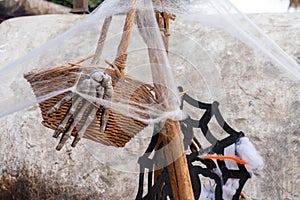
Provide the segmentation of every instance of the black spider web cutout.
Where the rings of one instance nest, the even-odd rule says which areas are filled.
[[[193,128],[199,128],[211,146],[203,150],[198,150],[186,155],[191,180],[195,199],[199,199],[201,192],[201,184],[200,175],[209,178],[215,182],[215,200],[222,200],[223,191],[221,186],[225,185],[228,179],[239,179],[239,186],[233,196],[232,200],[238,200],[242,190],[246,182],[250,177],[249,173],[246,169],[244,165],[237,163],[238,169],[228,169],[224,160],[217,160],[215,163],[213,160],[200,158],[199,156],[205,153],[214,154],[219,154],[224,155],[224,149],[237,142],[242,137],[244,137],[244,133],[236,131],[227,124],[223,118],[218,107],[219,103],[215,101],[211,104],[199,102],[188,95],[183,94],[180,108],[183,109],[184,101],[194,107],[205,111],[201,118],[198,120],[193,119],[189,116],[180,123],[181,128],[184,138],[183,140],[185,149],[191,148],[191,144],[196,139],[193,134]],[[154,149],[157,142],[158,141],[159,125],[155,125],[152,138],[143,156],[141,156],[138,162],[140,166],[139,187],[136,199],[143,200],[162,200],[173,199],[172,191],[168,171],[166,165],[166,161],[161,158],[158,158]],[[208,126],[209,123],[214,116],[218,124],[229,136],[219,141],[211,132]],[[162,167],[162,171],[153,185],[153,170],[154,164]],[[143,189],[146,170],[148,170],[148,189],[147,194],[143,197]],[[222,174],[221,178],[213,169],[219,168]],[[179,92],[183,92],[183,88],[178,86]],[[158,150],[163,147],[162,142],[159,146]],[[153,152],[153,156],[151,159],[150,156]]]

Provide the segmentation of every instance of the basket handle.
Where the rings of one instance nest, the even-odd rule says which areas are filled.
[[[131,3],[129,12],[127,13],[126,20],[124,25],[123,32],[122,36],[121,41],[118,47],[117,55],[113,63],[119,70],[121,74],[121,76],[124,76],[125,72],[124,71],[126,66],[127,56],[127,51],[129,43],[130,37],[132,30],[134,22],[136,10],[135,7],[137,0],[131,0]]]
[[[98,42],[96,50],[94,56],[93,55],[92,65],[95,65],[99,63],[101,55],[102,55],[104,45],[107,35],[108,30],[112,20],[112,16],[108,16],[110,17],[105,18],[105,20],[103,24],[100,36]]]

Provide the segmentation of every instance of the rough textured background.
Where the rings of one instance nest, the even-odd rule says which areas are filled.
[[[173,25],[174,30],[184,30],[197,33],[194,39],[199,41],[210,54],[217,65],[226,92],[224,113],[226,119],[235,129],[244,131],[255,143],[265,160],[265,167],[263,171],[259,172],[248,182],[244,191],[248,199],[300,199],[300,163],[299,148],[300,144],[299,133],[299,120],[300,112],[299,83],[293,82],[276,72],[270,63],[256,60],[257,52],[252,51],[236,40],[220,31],[210,28],[205,28],[179,22]],[[2,178],[0,182],[0,199],[33,199],[133,199],[136,193],[138,178],[137,174],[125,173],[113,169],[106,163],[97,161],[87,150],[84,145],[79,145],[73,150],[68,143],[59,153],[54,149],[58,141],[51,137],[52,131],[46,129],[39,123],[41,118],[37,107],[35,106],[0,119],[0,152],[0,174]],[[6,21],[0,25],[0,67],[25,54],[75,23],[80,17],[72,15],[50,15],[45,16],[18,18]],[[299,61],[300,57],[300,17],[296,14],[256,15],[250,17],[267,33],[289,54]],[[184,40],[177,43],[182,45]]]
[[[121,172],[111,170],[105,163],[100,163],[81,145],[74,149],[70,148],[70,142],[60,153],[55,150],[58,141],[52,138],[53,131],[45,129],[40,123],[41,117],[37,107],[27,109],[0,119],[1,135],[0,133],[1,148],[0,163],[2,180],[0,187],[0,199],[93,199],[97,198],[102,199],[132,199],[135,194],[136,177],[131,174],[121,174]],[[34,48],[41,45],[57,34],[64,31],[81,18],[81,16],[71,15],[50,15],[48,16],[28,17],[16,18],[3,22],[0,27],[1,36],[0,43],[1,61],[0,65],[1,67],[21,56],[25,55]]]
[[[247,183],[245,193],[249,199],[296,199],[300,198],[300,189],[299,185],[300,177],[300,157],[298,153],[300,144],[299,123],[299,81],[295,82],[288,79],[274,67],[274,64],[263,58],[261,53],[248,48],[241,42],[217,29],[179,22],[173,29],[189,35],[201,44],[203,49],[210,54],[212,61],[216,63],[225,92],[225,98],[223,101],[223,113],[226,117],[225,119],[237,130],[242,130],[246,135],[250,137],[263,156],[265,161],[265,167],[263,171],[257,173],[253,179]],[[270,36],[280,46],[300,64],[300,47],[299,26],[300,24],[299,15],[287,14],[263,14],[259,15],[251,15],[250,18]],[[206,99],[206,94],[203,95],[195,92],[199,99]],[[193,82],[193,73],[191,73],[188,79]],[[205,77],[204,79],[208,80],[212,77]],[[199,89],[204,86],[198,85]],[[179,45],[183,45],[185,40]]]

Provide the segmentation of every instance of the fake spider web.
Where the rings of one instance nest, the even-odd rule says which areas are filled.
[[[70,89],[69,86],[51,93],[36,97],[26,89],[28,84],[23,86],[24,82],[19,80],[23,75],[35,69],[43,68],[53,66],[67,65],[68,62],[75,62],[94,54],[102,27],[107,17],[127,13],[130,8],[130,1],[114,1],[110,2],[105,2],[88,17],[69,30],[55,38],[38,49],[35,50],[28,55],[15,61],[1,68],[2,93],[1,106],[1,116],[20,110],[56,95]],[[196,22],[205,28],[210,27],[217,27],[217,29],[223,29],[249,46],[257,51],[262,51],[264,55],[269,56],[276,67],[286,70],[290,78],[297,79],[300,73],[296,62],[284,53],[278,46],[262,33],[262,31],[237,10],[228,1],[194,1],[193,5],[185,2],[177,1],[163,6],[165,10],[178,16],[177,21],[183,24],[189,20]],[[146,51],[139,51],[145,48],[147,48],[136,28],[131,35],[135,42],[130,43],[127,67],[127,72],[137,78],[146,80],[146,82],[152,82],[152,78],[141,76],[141,74],[150,73],[150,68],[145,66],[143,70],[138,71],[136,67],[149,62],[142,58],[148,58]],[[106,42],[98,66],[104,66],[108,67],[105,60],[113,61],[120,41],[125,18],[124,15],[112,21],[107,37],[109,42]],[[177,45],[169,52],[177,55],[183,51],[184,57],[188,60],[193,60],[194,56],[202,56],[194,52],[188,52],[188,49],[183,48],[179,49]],[[164,45],[159,37],[159,31],[154,29],[148,30],[150,34],[156,37],[149,39],[152,41],[158,41],[154,46],[159,49],[164,49]],[[188,35],[193,41],[195,36],[182,29],[178,36],[176,29],[173,34],[175,38]],[[24,88],[24,91],[15,95],[11,89],[7,89],[12,82],[16,87]],[[142,10],[153,10],[142,3],[137,3],[136,7]],[[148,12],[147,18],[149,22],[155,24],[155,19],[152,13]],[[82,63],[84,67],[90,65],[91,59]],[[173,82],[169,87],[176,92],[176,86]],[[166,53],[161,64],[168,63]],[[218,89],[214,85],[210,85],[210,90],[214,90]],[[81,37],[85,39],[85,43],[80,42]],[[160,11],[161,7],[154,5]],[[172,39],[170,45],[177,39]],[[173,79],[172,73],[168,79]],[[209,56],[210,52],[204,52]],[[216,58],[210,57],[213,61]],[[170,65],[166,64],[166,69]],[[205,70],[209,73],[209,68]],[[186,44],[182,44],[184,48]]]
[[[161,6],[153,5],[151,1],[146,3],[137,1],[136,7],[144,14],[145,25],[149,24],[141,30],[135,22],[131,35],[131,41],[129,45],[126,69],[126,77],[114,89],[124,92],[124,82],[134,85],[134,90],[130,90],[127,97],[119,95],[116,102],[111,103],[111,109],[122,114],[122,121],[139,124],[139,128],[134,131],[138,134],[133,136],[131,126],[120,128],[128,134],[121,144],[113,143],[105,136],[102,144],[114,146],[109,147],[91,142],[87,139],[83,145],[98,159],[107,163],[117,170],[138,172],[138,168],[134,167],[141,152],[147,146],[153,124],[171,118],[176,120],[185,118],[185,114],[180,111],[180,95],[177,90],[177,86],[181,85],[188,90],[190,95],[207,102],[218,100],[223,111],[229,106],[237,108],[231,117],[241,116],[254,117],[241,112],[237,101],[227,102],[226,95],[234,97],[234,93],[226,94],[227,90],[224,86],[224,77],[229,73],[236,73],[233,69],[226,65],[219,67],[219,54],[214,53],[214,40],[225,43],[224,49],[228,48],[228,57],[235,62],[239,62],[239,57],[230,56],[231,41],[242,41],[237,44],[246,49],[245,53],[255,54],[255,59],[248,62],[262,67],[258,70],[265,72],[266,76],[275,76],[282,81],[286,76],[294,80],[299,80],[299,66],[255,25],[226,1],[210,1],[195,1],[191,4],[187,4],[186,1],[173,1],[168,5]],[[86,77],[90,69],[95,67],[113,69],[105,60],[113,64],[122,36],[122,31],[127,14],[130,9],[131,1],[105,1],[97,10],[67,31],[25,56],[1,68],[0,103],[0,117],[6,116],[14,112],[22,113],[23,109],[31,107],[57,96],[61,97],[66,92],[72,91],[76,85],[81,79]],[[172,110],[162,109],[161,104],[152,104],[152,98],[137,103],[130,98],[136,89],[143,85],[151,97],[154,82],[168,88],[168,94],[166,98],[172,102]],[[38,87],[38,96],[34,93],[30,84],[22,75],[36,71],[43,72],[53,68],[56,73],[59,71],[55,67],[74,70],[66,76],[72,80],[66,84],[62,81],[64,76],[49,76],[48,82],[42,87]],[[176,15],[175,22],[171,21],[170,37],[168,55],[159,29],[156,25],[156,19],[152,9],[165,10]],[[92,59],[86,60],[78,64],[76,62],[95,53],[102,28],[109,16],[113,16],[112,20],[99,64],[93,66]],[[152,71],[148,56],[148,47],[146,43],[150,44],[163,56],[158,58],[159,67],[165,71],[151,75]],[[211,38],[211,30],[223,33],[222,37]],[[123,147],[118,149],[120,153],[110,154],[116,146]],[[235,78],[236,87],[244,88]],[[93,95],[84,97],[88,100],[93,101]],[[47,87],[49,83],[56,83],[55,87]],[[48,123],[46,127],[55,129],[56,127]],[[97,132],[89,130],[87,136]],[[45,75],[37,82],[43,83]],[[110,102],[102,100],[102,104],[110,104]],[[248,69],[247,73],[254,73],[252,69]],[[250,122],[246,128],[252,130]],[[41,116],[36,122],[44,121]],[[147,37],[140,35],[143,30]],[[99,128],[98,121],[94,127]],[[52,105],[60,99],[56,98]],[[267,109],[261,105],[257,105],[263,109]],[[45,110],[50,109],[48,104]],[[228,112],[222,112],[226,116]],[[255,131],[261,131],[256,127]],[[126,161],[129,165],[123,165]],[[152,79],[158,77],[156,81]],[[143,112],[139,109],[143,107]],[[195,28],[191,30],[191,26]],[[248,88],[252,88],[252,84]]]

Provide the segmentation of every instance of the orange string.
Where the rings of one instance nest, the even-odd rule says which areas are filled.
[[[244,164],[243,165],[247,164],[247,162],[243,160],[236,156],[232,155],[218,155],[206,154],[208,155],[204,155],[200,156],[200,158],[209,159],[216,159],[221,160],[230,159],[235,161],[240,164]]]

